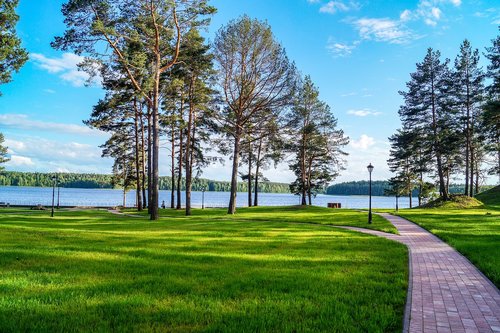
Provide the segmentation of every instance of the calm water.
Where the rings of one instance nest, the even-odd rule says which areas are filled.
[[[60,206],[104,206],[109,207],[121,205],[123,201],[123,191],[111,189],[82,189],[60,188]],[[0,202],[10,203],[12,205],[35,205],[39,204],[47,206],[51,206],[52,194],[52,188],[26,187],[0,187]],[[328,202],[337,202],[341,203],[343,208],[368,208],[368,196],[345,196],[319,195],[312,200],[314,205],[326,207]],[[259,204],[263,206],[300,205],[300,197],[289,194],[261,193],[259,196]],[[205,192],[205,207],[226,207],[229,200],[229,192]],[[395,197],[378,197],[376,196],[372,198],[372,206],[375,208],[395,208]],[[201,207],[202,203],[202,192],[192,192],[192,203],[193,207]],[[237,206],[247,206],[247,193],[238,193],[237,198]],[[170,191],[160,191],[160,203],[164,200],[168,208],[170,201]],[[127,206],[135,206],[135,191],[131,191],[127,193]],[[399,198],[400,209],[409,207],[409,203],[408,198]],[[57,190],[56,188],[55,200],[57,206]],[[417,204],[417,199],[414,197],[413,204]],[[184,203],[184,196],[181,201]]]

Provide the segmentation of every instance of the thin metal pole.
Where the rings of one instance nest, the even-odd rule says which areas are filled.
[[[52,201],[51,216],[52,218],[54,215],[54,207],[55,191],[55,178],[53,181],[53,186]]]
[[[205,190],[203,190],[202,193],[202,209],[206,208],[204,206],[204,198]]]
[[[58,182],[58,186],[57,201],[57,209],[61,208],[60,207],[60,186]]]
[[[371,171],[370,173],[369,190],[369,219],[368,223],[371,224],[372,222],[372,186]]]

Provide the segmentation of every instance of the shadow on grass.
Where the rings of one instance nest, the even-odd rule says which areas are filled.
[[[0,246],[0,331],[34,331],[43,332],[66,331],[249,331],[310,331],[395,332],[401,330],[407,283],[407,256],[405,247],[390,241],[347,231],[307,225],[291,225],[280,222],[263,224],[246,221],[211,221],[197,223],[193,220],[150,223],[124,220],[112,221],[76,217],[68,222],[31,222],[27,220],[16,223],[1,221]]]

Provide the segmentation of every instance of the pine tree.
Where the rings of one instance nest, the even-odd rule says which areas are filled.
[[[465,138],[465,195],[473,196],[474,192],[473,188],[475,171],[475,150],[480,148],[481,144],[477,129],[481,116],[481,103],[483,99],[483,89],[484,74],[479,65],[479,50],[472,50],[469,40],[464,40],[460,48],[460,52],[455,61],[455,70],[453,74],[454,89],[453,94],[456,100],[456,105],[463,115],[462,117],[464,125],[463,131]]]
[[[115,131],[102,147],[103,149],[102,157],[110,157],[114,159],[113,169],[112,183],[114,187],[118,186],[123,189],[123,207],[126,207],[126,192],[135,185],[138,180],[134,169],[135,155],[134,149],[130,148],[131,146],[130,142],[132,139],[131,133],[126,132],[124,127],[121,130]]]
[[[393,196],[395,196],[396,200],[396,211],[400,210],[399,209],[399,198],[403,195],[405,195],[405,183],[400,177],[396,176],[391,178],[390,178],[388,182],[388,188],[384,189],[384,195]]]
[[[227,106],[217,114],[217,118],[222,124],[221,128],[233,143],[231,187],[228,214],[234,214],[236,209],[237,182],[240,153],[244,146],[242,142],[252,131],[255,122],[262,116],[262,112],[269,111],[275,112],[289,105],[295,69],[289,61],[283,48],[274,38],[270,26],[266,23],[245,16],[230,22],[216,33],[214,45],[214,55],[218,65],[219,84],[223,90],[223,97]]]
[[[1,164],[2,164],[9,161],[9,158],[7,158],[8,147],[4,146],[4,136],[1,132],[0,134],[0,171],[3,171],[4,169],[4,168]]]
[[[119,66],[132,87],[148,104],[148,137],[148,151],[149,195],[149,210],[151,220],[157,220],[159,216],[159,182],[160,106],[162,77],[165,73],[178,64],[178,60],[182,38],[192,26],[202,26],[208,24],[207,16],[214,13],[215,9],[207,4],[207,0],[174,0],[170,1],[150,0],[70,0],[61,7],[67,27],[64,37],[56,37],[53,47],[63,50],[71,49],[78,54],[85,53],[87,66],[83,66],[92,74],[93,68],[108,64]]]
[[[446,186],[443,159],[443,155],[447,152],[447,147],[443,145],[444,129],[448,127],[446,121],[450,118],[445,116],[452,111],[449,100],[450,78],[448,67],[449,60],[447,59],[442,63],[440,59],[440,52],[429,48],[423,62],[416,64],[417,70],[411,74],[411,80],[406,84],[408,90],[404,92],[400,92],[404,99],[405,104],[401,106],[399,112],[404,128],[419,128],[425,131],[425,136],[427,139],[428,150],[432,155],[435,160],[436,164],[437,175],[439,180],[439,191],[444,200],[448,200],[448,191]]]
[[[496,39],[492,40],[492,46],[487,48],[486,49],[485,57],[490,61],[487,68],[487,76],[493,81],[487,88],[487,100],[484,106],[484,111],[482,117],[482,121],[486,143],[485,149],[491,154],[495,156],[496,162],[493,167],[488,172],[493,175],[497,175],[500,184],[500,36],[497,36]]]
[[[391,144],[390,157],[388,161],[389,167],[391,172],[396,173],[394,180],[397,184],[398,193],[408,195],[409,199],[410,208],[412,208],[412,194],[413,190],[416,186],[418,175],[414,168],[414,161],[416,157],[414,153],[414,144],[415,134],[407,128],[403,128],[402,130],[398,130],[398,132],[389,138]]]
[[[337,177],[344,165],[343,157],[348,154],[341,149],[348,144],[349,140],[344,134],[342,130],[337,129],[337,119],[332,115],[329,105],[319,100],[319,92],[308,75],[298,86],[296,95],[294,99],[294,104],[288,116],[289,120],[290,138],[287,149],[295,154],[294,160],[289,166],[298,178],[289,186],[292,193],[301,195],[301,204],[306,206],[306,196],[310,206],[312,203],[312,196],[322,189],[331,181]]]
[[[20,17],[14,12],[19,2],[18,0],[0,0],[0,84],[9,83],[12,79],[12,72],[18,72],[20,69],[28,59],[28,54],[21,46],[21,41],[17,36],[15,27]],[[0,90],[0,97],[2,94]]]

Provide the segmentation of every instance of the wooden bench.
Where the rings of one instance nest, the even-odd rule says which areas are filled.
[[[341,208],[341,203],[329,203],[327,204],[328,208],[332,208],[339,209]]]

